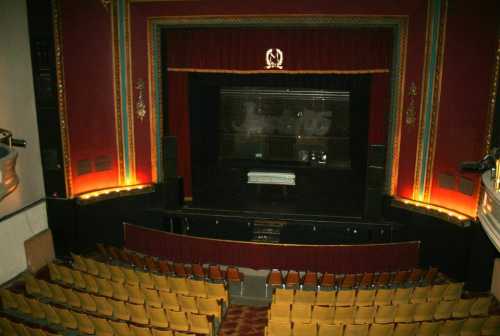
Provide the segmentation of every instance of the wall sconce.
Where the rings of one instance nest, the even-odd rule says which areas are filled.
[[[417,94],[417,88],[415,82],[410,83],[410,89],[408,95],[410,100],[408,106],[405,117],[405,123],[410,126],[411,126],[415,123],[416,119],[415,96],[416,98]]]

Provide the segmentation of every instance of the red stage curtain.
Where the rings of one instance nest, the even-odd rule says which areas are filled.
[[[290,29],[214,28],[210,29],[188,29],[170,30],[165,33],[163,42],[167,52],[167,85],[169,133],[178,137],[177,173],[184,178],[184,194],[188,197],[192,196],[190,137],[187,73],[199,71],[214,72],[238,72],[249,73],[270,71],[265,69],[265,53],[270,48],[279,48],[284,52],[283,69],[276,73],[296,72],[307,73],[374,73],[372,85],[369,139],[369,144],[378,144],[385,143],[386,131],[386,114],[389,107],[389,77],[388,72],[391,66],[392,44],[392,30],[383,28],[342,29],[338,28]]]
[[[128,224],[124,224],[125,248],[149,255],[158,256],[173,261],[190,263],[195,262],[234,265],[256,269],[267,269],[271,268],[320,271],[328,271],[338,273],[348,273],[390,271],[413,268],[418,266],[419,242],[410,242],[368,245],[300,245],[265,244],[200,238],[169,233]]]
[[[193,29],[171,30],[166,33],[164,42],[167,49],[167,66],[169,70],[190,71],[216,70],[221,71],[261,71],[265,70],[266,61],[265,56],[267,50],[271,48],[278,48],[283,51],[283,71],[296,71],[305,72],[318,71],[346,73],[389,71],[391,62],[392,48],[392,30],[383,28],[373,28],[343,29],[338,28],[290,29],[271,28],[265,29],[235,29],[214,28],[210,29]]]

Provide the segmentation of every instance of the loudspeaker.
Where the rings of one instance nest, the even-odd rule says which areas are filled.
[[[167,178],[164,183],[160,185],[160,186],[165,204],[165,208],[170,209],[177,209],[182,207],[184,198],[183,187],[183,177],[175,177],[173,178]]]
[[[177,140],[175,136],[163,136],[163,155],[164,161],[163,159],[164,175],[165,179],[172,178],[177,178]]]
[[[381,218],[382,214],[382,206],[385,178],[385,145],[369,145],[367,151],[366,185],[365,186],[364,218],[372,220],[377,220]]]

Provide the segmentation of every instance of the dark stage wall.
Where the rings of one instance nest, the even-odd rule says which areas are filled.
[[[71,169],[67,179],[71,195],[93,189],[119,184],[145,183],[158,180],[161,174],[161,150],[160,135],[167,132],[162,127],[166,116],[161,113],[166,102],[159,101],[163,88],[152,79],[164,72],[159,59],[158,33],[159,21],[164,20],[189,27],[193,19],[235,19],[253,16],[262,19],[277,17],[313,17],[318,19],[335,16],[354,21],[365,18],[380,18],[380,25],[388,18],[398,18],[402,23],[395,34],[407,32],[401,40],[400,61],[402,80],[397,82],[401,95],[391,120],[382,120],[388,131],[388,136],[371,132],[369,137],[388,145],[388,164],[392,170],[385,187],[389,194],[444,206],[471,215],[475,215],[479,191],[479,178],[459,173],[457,164],[462,161],[480,159],[484,153],[489,124],[489,90],[495,57],[499,4],[495,1],[470,2],[463,0],[450,2],[414,0],[396,3],[392,0],[374,1],[363,0],[344,2],[319,1],[312,3],[307,1],[271,2],[258,0],[250,2],[219,1],[167,2],[137,2],[122,0],[108,6],[97,0],[61,0],[59,13],[62,56],[60,67],[65,84],[60,92],[66,104],[62,112],[65,117],[67,164]],[[446,189],[439,186],[438,179],[443,173],[455,183]],[[143,119],[137,117],[138,103],[144,103],[146,114]],[[468,194],[459,189],[462,182],[470,184]],[[370,116],[379,123],[384,112]],[[90,171],[78,168],[78,164],[90,166]]]

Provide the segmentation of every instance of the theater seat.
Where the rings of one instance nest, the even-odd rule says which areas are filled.
[[[297,271],[293,270],[289,270],[286,275],[285,278],[284,282],[285,284],[285,288],[297,288],[301,283],[300,275]]]
[[[132,331],[134,336],[152,336],[152,335],[149,328],[145,327],[136,326],[132,324],[129,325],[131,326],[129,326]]]
[[[319,285],[319,289],[323,288],[324,289],[336,289],[336,278],[334,274],[329,272],[324,272],[322,275]]]
[[[228,266],[226,270],[226,281],[229,283],[239,283],[240,285],[240,296],[243,296],[244,282],[244,277],[243,273],[239,272],[238,268],[232,266]]]
[[[188,319],[190,326],[190,331],[197,334],[207,335],[211,335],[212,331],[212,325],[208,320],[207,316],[193,313],[189,311],[188,315]]]
[[[89,317],[93,324],[95,328],[95,335],[98,336],[113,336],[113,330],[111,326],[107,320],[89,315]]]
[[[274,288],[277,287],[282,287],[283,285],[283,279],[281,271],[277,269],[272,269],[269,273],[266,279],[266,298],[268,295],[268,287]]]

